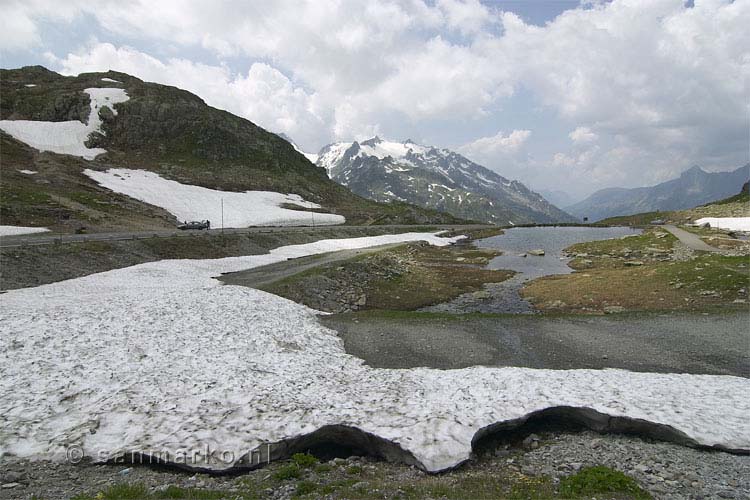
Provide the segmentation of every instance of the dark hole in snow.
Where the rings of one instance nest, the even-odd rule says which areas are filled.
[[[264,445],[240,458],[233,466],[220,470],[181,463],[166,463],[148,455],[129,454],[124,458],[109,461],[110,464],[126,464],[145,465],[155,468],[178,469],[217,475],[235,475],[265,466],[270,462],[287,459],[296,453],[310,453],[323,460],[353,456],[366,456],[387,461],[423,467],[411,452],[404,450],[396,443],[353,427],[342,425],[327,425],[311,433]],[[695,448],[719,450],[737,454],[748,455],[750,450],[701,445],[679,430],[667,425],[632,418],[611,416],[589,408],[562,406],[536,411],[518,419],[492,424],[477,431],[471,443],[474,455],[491,452],[504,445],[518,445],[531,433],[571,432],[591,430],[603,433],[619,433],[675,443]]]

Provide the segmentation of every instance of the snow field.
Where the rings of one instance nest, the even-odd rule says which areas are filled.
[[[230,192],[216,190],[194,185],[188,185],[164,178],[155,173],[143,170],[119,169],[110,169],[105,172],[87,169],[83,172],[102,186],[113,191],[165,209],[179,219],[184,221],[209,219],[214,229],[221,226],[223,202],[223,227],[234,228],[263,225],[328,225],[345,223],[345,218],[339,215],[307,212],[303,209],[320,208],[320,205],[305,201],[298,195],[263,191]],[[292,210],[280,207],[284,202],[300,206],[301,210]]]
[[[30,227],[16,226],[0,225],[0,236],[11,236],[27,234],[39,233],[43,232],[47,232],[50,230],[48,228],[40,227]]]
[[[312,254],[414,240],[443,246],[457,240],[424,233],[322,241],[278,248],[265,255],[208,260],[171,260],[154,262],[0,295],[0,415],[0,454],[64,459],[67,446],[81,446],[86,455],[101,459],[135,451],[176,453],[209,445],[213,450],[230,451],[235,460],[259,446],[311,432],[327,424],[349,425],[390,440],[414,454],[427,470],[435,471],[450,467],[468,458],[474,433],[493,423],[519,418],[533,411],[560,405],[586,407],[611,415],[642,419],[673,426],[703,444],[750,449],[749,380],[731,376],[638,373],[619,370],[548,370],[478,367],[455,370],[415,369],[403,370],[373,369],[346,353],[339,337],[316,320],[315,311],[272,294],[244,287],[222,285],[214,276]],[[219,469],[231,466],[232,462],[193,464]]]
[[[94,132],[102,133],[99,111],[102,107],[109,107],[116,116],[115,104],[127,101],[129,98],[123,89],[113,88],[89,88],[84,90],[89,95],[91,109],[87,124],[77,121],[53,122],[22,120],[0,120],[0,128],[16,139],[40,151],[49,151],[60,154],[67,154],[93,160],[97,155],[107,152],[101,148],[88,148],[85,144],[90,134]]]
[[[702,225],[708,223],[711,227],[716,228],[737,231],[750,231],[750,217],[726,217],[724,218],[702,218],[695,221],[695,224]]]

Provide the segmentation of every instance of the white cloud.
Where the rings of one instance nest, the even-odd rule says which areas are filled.
[[[508,155],[517,153],[526,142],[531,135],[531,130],[514,130],[506,136],[502,131],[493,136],[480,138],[459,148],[459,151],[468,156],[483,158],[489,158],[501,155]]]
[[[309,149],[335,139],[347,139],[378,131],[387,136],[394,126],[412,130],[414,136],[425,136],[420,130],[461,125],[471,130],[475,117],[489,118],[511,98],[531,107],[539,103],[559,117],[566,130],[585,123],[560,140],[573,140],[569,151],[545,149],[544,158],[528,144],[529,159],[516,158],[515,169],[523,179],[541,179],[556,186],[585,173],[576,186],[600,187],[614,179],[629,186],[673,174],[693,163],[726,169],[747,160],[748,97],[749,93],[750,1],[695,0],[695,7],[686,8],[683,0],[618,0],[589,3],[566,11],[544,26],[527,25],[517,16],[472,0],[460,1],[279,0],[265,3],[193,0],[69,2],[37,0],[4,5],[4,20],[15,32],[10,36],[0,34],[0,48],[18,50],[40,41],[39,21],[66,21],[85,14],[96,20],[103,31],[141,42],[138,47],[173,47],[177,55],[200,49],[216,55],[216,62],[204,66],[186,59],[153,59],[163,51],[143,49],[151,55],[110,46],[106,59],[95,45],[79,54],[62,55],[61,66],[69,71],[115,67],[162,82],[183,86],[214,104],[247,117],[268,128],[284,131]],[[507,154],[502,147],[492,148],[492,137],[473,141],[488,163]],[[235,74],[221,63],[230,56],[251,66],[247,74]],[[558,151],[568,171],[565,178],[548,173]],[[535,137],[548,137],[536,130],[548,124],[530,121],[522,126],[535,129]],[[582,158],[594,143],[602,147]],[[521,87],[534,98],[519,96]],[[502,122],[505,129],[521,126]]]
[[[40,38],[36,24],[33,20],[19,3],[14,2],[13,4],[3,6],[3,14],[0,18],[0,50],[17,50],[31,47],[40,43]]]
[[[583,144],[593,142],[597,140],[599,136],[588,127],[579,127],[572,131],[569,135],[570,139],[577,144]]]
[[[470,34],[480,32],[485,25],[496,22],[488,8],[477,0],[467,0],[463,1],[455,0],[438,0],[437,5],[441,12],[444,14],[447,26],[464,34]]]

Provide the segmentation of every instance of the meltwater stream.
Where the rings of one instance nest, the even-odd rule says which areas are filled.
[[[464,294],[448,302],[423,308],[422,311],[455,313],[459,314],[475,312],[486,313],[531,313],[535,312],[531,304],[520,297],[519,291],[525,282],[539,277],[558,274],[567,274],[573,271],[567,264],[570,260],[563,255],[564,249],[576,243],[609,239],[632,235],[640,234],[641,230],[628,227],[532,227],[507,229],[504,234],[476,241],[475,245],[480,248],[498,249],[504,254],[493,259],[488,265],[487,269],[508,269],[518,272],[513,278],[500,283],[486,285],[482,291]],[[535,256],[527,253],[537,248],[545,251],[545,256]]]

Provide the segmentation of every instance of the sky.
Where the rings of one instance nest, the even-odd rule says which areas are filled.
[[[392,140],[406,140],[456,150],[506,177],[520,180],[536,190],[565,192],[574,201],[600,188],[649,186],[670,179],[696,164],[709,171],[732,170],[750,160],[750,0],[497,0],[278,0],[272,1],[190,0],[66,0],[0,0],[0,66],[8,69],[37,63],[66,75],[113,69],[150,81],[178,86],[201,96],[208,104],[245,117],[270,131],[286,133],[306,152],[316,152],[327,143],[367,139],[375,135]]]

